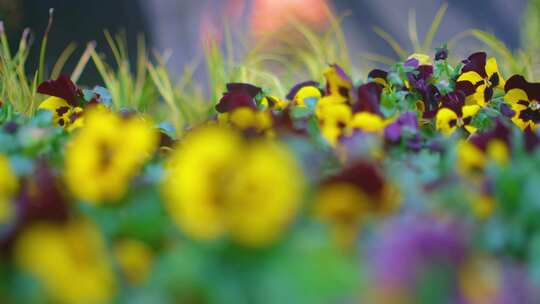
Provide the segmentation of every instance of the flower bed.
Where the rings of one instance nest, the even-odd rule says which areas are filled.
[[[43,82],[27,93],[39,100],[38,110],[29,114],[8,99],[2,102],[0,141],[0,302],[42,303],[172,302],[177,303],[324,303],[335,302],[396,303],[535,303],[538,280],[540,211],[536,190],[540,183],[540,136],[536,131],[540,118],[540,85],[520,75],[502,75],[494,58],[480,51],[458,62],[449,62],[447,49],[439,49],[433,57],[417,53],[385,70],[373,70],[354,83],[338,63],[327,66],[322,83],[308,79],[293,86],[286,96],[277,96],[253,83],[228,83],[222,96],[213,102],[205,118],[176,129],[146,112],[118,106],[122,92],[80,87],[65,75]],[[189,121],[190,110],[173,108],[174,117]],[[162,77],[160,70],[150,67],[153,78]]]

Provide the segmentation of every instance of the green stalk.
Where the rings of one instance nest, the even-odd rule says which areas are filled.
[[[44,81],[45,77],[45,57],[47,44],[48,40],[48,36],[51,30],[54,16],[54,10],[52,7],[49,11],[49,18],[47,27],[44,33],[44,35],[41,43],[39,59],[38,77],[38,81],[40,82]]]

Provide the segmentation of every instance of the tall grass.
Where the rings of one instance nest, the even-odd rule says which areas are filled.
[[[149,76],[147,66],[148,58],[144,38],[141,34],[137,39],[137,46],[136,63],[132,70],[127,43],[127,39],[124,33],[113,35],[106,31],[104,31],[105,37],[108,43],[109,48],[113,55],[114,65],[109,65],[102,56],[99,55],[95,48],[90,49],[90,56],[112,98],[113,105],[115,109],[129,108],[144,112],[156,104],[158,97],[158,93]]]
[[[428,54],[433,52],[434,47],[433,42],[442,20],[448,8],[448,3],[443,3],[436,13],[425,35],[421,41],[418,33],[416,19],[416,12],[411,9],[408,15],[408,25],[407,27],[409,39],[411,46],[407,47],[400,44],[397,39],[383,29],[377,26],[373,27],[374,32],[385,41],[398,57],[398,60],[405,60],[411,53],[423,53]],[[393,64],[396,60],[382,55],[369,53],[362,53],[360,57],[374,62],[389,65]]]
[[[45,97],[37,93],[37,86],[43,81],[50,78],[56,78],[62,71],[65,64],[72,55],[76,48],[75,44],[69,44],[59,56],[49,74],[45,61],[48,39],[52,29],[54,17],[54,9],[49,10],[49,19],[39,45],[39,51],[38,66],[32,69],[28,67],[28,58],[32,44],[32,34],[30,29],[25,29],[22,34],[16,50],[12,51],[2,22],[0,20],[0,103],[3,105],[1,109],[3,114],[0,120],[9,120],[15,112],[19,113],[27,117],[31,117],[36,111],[39,104]],[[79,61],[73,75],[77,79],[83,71],[87,61],[83,56]]]

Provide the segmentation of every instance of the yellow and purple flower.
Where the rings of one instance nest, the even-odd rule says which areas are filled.
[[[314,81],[306,81],[295,85],[289,92],[286,97],[286,98],[292,102],[292,105],[300,107],[309,107],[314,108],[317,104],[323,93],[319,87],[319,83]]]
[[[42,83],[37,87],[37,92],[43,94],[51,96],[43,101],[39,106],[40,109],[44,109],[52,112],[54,122],[60,126],[69,129],[77,125],[76,121],[80,119],[80,115],[83,110],[80,102],[82,99],[82,92],[66,75],[61,75],[55,80],[49,80]]]
[[[283,108],[287,105],[278,99],[270,96],[262,96],[262,90],[258,87],[245,83],[228,83],[227,90],[216,106],[215,108],[219,114],[218,117],[220,121],[228,123],[237,128],[249,134],[259,134],[274,135],[271,131],[273,119],[271,109],[279,108]],[[262,97],[261,102],[265,104],[266,110],[260,110],[257,106],[255,99],[257,97]]]
[[[77,198],[95,204],[106,202],[115,201],[123,197],[131,180],[137,173],[146,160],[150,158],[155,150],[159,140],[157,132],[150,123],[141,117],[135,116],[122,117],[106,109],[96,108],[85,113],[85,125],[73,137],[66,147],[65,174],[65,180],[68,187]]]
[[[325,96],[331,96],[336,97],[345,102],[349,102],[352,98],[352,92],[353,86],[352,82],[350,78],[340,66],[336,64],[332,64],[324,73],[324,77],[326,78],[326,89]]]
[[[388,214],[396,209],[398,203],[396,189],[389,184],[379,169],[373,164],[367,161],[359,160],[348,166],[338,173],[322,181],[318,191],[315,207],[315,215],[322,220],[329,223],[335,239],[339,244],[347,247],[351,245],[362,223],[368,216]]]
[[[451,92],[441,97],[441,107],[438,111],[436,117],[436,128],[441,131],[443,135],[448,136],[452,134],[457,130],[463,130],[469,134],[475,133],[476,129],[471,123],[473,118],[478,112],[480,110],[480,106],[476,105],[465,105],[465,95],[460,91],[455,92]]]
[[[463,61],[464,65],[461,70],[461,72],[456,81],[456,89],[465,93],[467,105],[472,105],[485,106],[492,98],[495,89],[503,89],[506,84],[499,70],[495,57],[487,58],[486,52],[479,52],[471,55]]]
[[[505,101],[509,103],[514,114],[512,120],[517,126],[523,130],[527,128],[535,129],[540,122],[540,83],[529,83],[523,76],[517,75],[513,75],[507,82],[505,86]]]

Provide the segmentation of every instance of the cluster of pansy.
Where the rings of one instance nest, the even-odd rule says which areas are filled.
[[[0,135],[0,160],[0,273],[8,274],[0,282],[0,302],[43,302],[66,303],[152,302],[205,303],[317,303],[361,301],[368,303],[535,303],[539,269],[540,211],[535,194],[540,178],[540,156],[535,151],[540,142],[536,129],[540,121],[540,84],[528,82],[522,75],[503,77],[494,59],[481,52],[472,54],[455,67],[449,63],[447,49],[439,49],[434,58],[418,53],[386,70],[372,70],[364,81],[354,82],[338,64],[331,64],[322,76],[324,84],[311,80],[294,85],[286,96],[275,96],[250,83],[230,83],[206,122],[180,131],[178,139],[159,127],[146,115],[130,110],[113,110],[104,88],[82,89],[65,76],[39,84],[37,91],[46,96],[34,120],[5,122]]]

